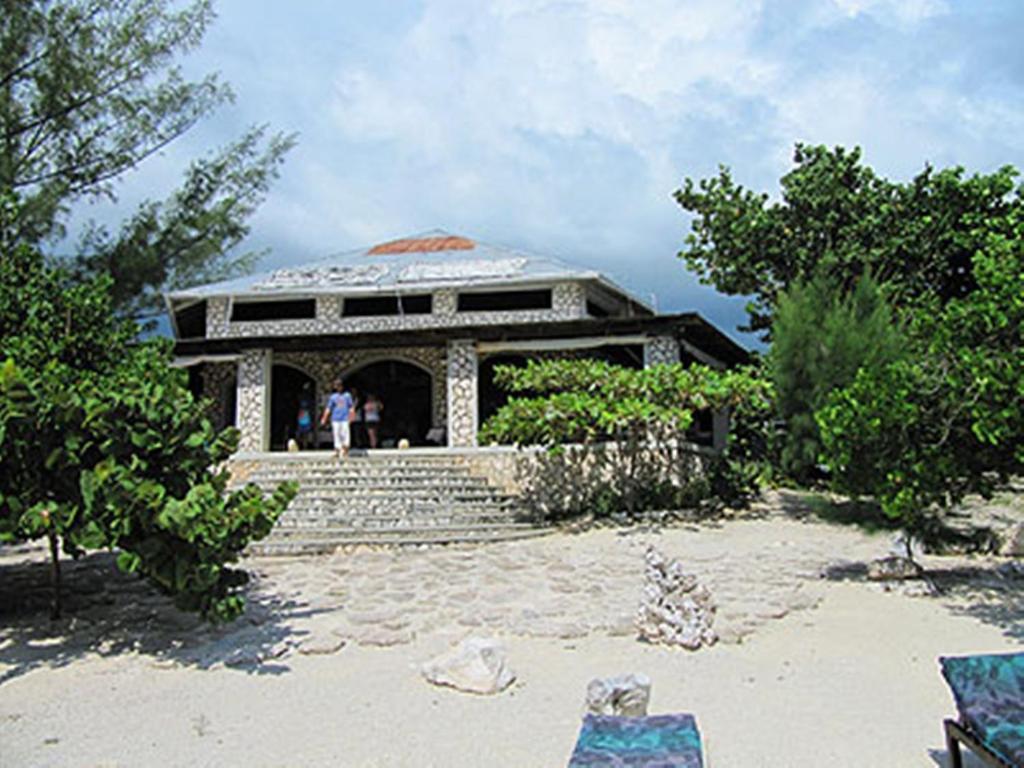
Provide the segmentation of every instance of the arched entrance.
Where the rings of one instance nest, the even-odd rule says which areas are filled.
[[[271,385],[270,450],[286,450],[288,439],[296,437],[297,429],[297,419],[300,402],[303,398],[308,398],[312,408],[312,417],[315,425],[318,417],[316,385],[314,379],[302,371],[289,365],[276,364],[272,365]]]
[[[360,407],[358,416],[363,417],[361,405],[370,394],[375,394],[383,404],[379,429],[379,447],[393,447],[404,437],[412,445],[425,445],[427,432],[431,429],[432,381],[430,373],[416,365],[393,359],[388,359],[367,364],[345,375],[345,387],[356,396]],[[364,424],[360,421],[353,426],[353,443],[355,447],[367,447],[367,440]]]

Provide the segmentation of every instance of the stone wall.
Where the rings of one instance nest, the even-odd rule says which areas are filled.
[[[460,447],[475,446],[476,440],[478,409],[478,359],[474,340],[455,340],[448,343],[447,378],[448,422],[448,445]]]
[[[423,314],[365,317],[342,317],[342,297],[334,295],[316,297],[316,317],[311,319],[239,322],[230,322],[229,300],[223,297],[210,299],[207,303],[207,338],[230,338],[298,335],[314,335],[442,328],[477,325],[496,325],[545,322],[576,319],[587,317],[585,291],[582,285],[575,283],[559,283],[552,286],[552,308],[543,310],[531,310],[484,312],[457,312],[457,292],[453,289],[442,289],[434,292],[431,314]]]
[[[238,363],[238,420],[237,427],[241,430],[239,452],[259,452],[267,449],[266,436],[266,422],[269,417],[270,350],[258,349],[245,351]]]
[[[672,364],[680,362],[680,344],[674,337],[668,336],[651,337],[644,345],[644,368],[659,364]]]
[[[456,461],[507,493],[520,496],[526,506],[540,516],[551,515],[560,507],[586,506],[585,497],[594,489],[589,486],[596,481],[610,479],[601,465],[603,458],[612,457],[618,449],[615,445],[610,444],[592,448],[588,459],[581,454],[582,446],[568,445],[563,452],[553,454],[540,447],[489,446],[452,454]],[[697,477],[704,472],[715,452],[703,447],[688,443],[663,444],[647,456],[649,462],[666,467],[663,479],[669,482],[680,483]]]
[[[229,400],[229,389],[237,388],[237,379],[238,367],[237,363],[205,363],[202,367],[201,375],[202,383],[202,395],[211,401],[209,417],[215,426],[221,428],[234,424],[237,414],[227,412]]]

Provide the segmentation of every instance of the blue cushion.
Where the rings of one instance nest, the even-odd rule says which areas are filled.
[[[568,768],[703,768],[700,736],[693,716],[686,714],[634,717],[587,715],[584,719],[577,743]]]
[[[940,658],[942,672],[953,693],[961,719],[990,750],[1008,763],[1024,765],[1024,653],[1013,653]]]

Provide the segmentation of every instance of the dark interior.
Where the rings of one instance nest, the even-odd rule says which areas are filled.
[[[457,308],[459,312],[478,311],[498,311],[550,309],[552,305],[552,293],[550,289],[540,290],[476,292],[459,293]]]
[[[370,364],[348,375],[345,381],[345,388],[355,396],[359,405],[372,393],[384,404],[378,429],[379,448],[395,447],[402,438],[408,439],[410,446],[427,445],[426,436],[431,427],[431,375],[414,365],[395,360],[386,360]],[[353,447],[361,448],[368,446],[365,423],[358,421],[353,426]]]
[[[317,420],[324,404],[319,401],[314,380],[298,369],[284,365],[273,365],[272,370],[271,391],[270,450],[286,450],[288,439],[297,436],[297,418],[300,398],[303,391],[303,385],[308,383],[312,393],[313,417]]]
[[[311,319],[315,317],[315,299],[300,299],[298,300],[286,300],[239,302],[234,302],[232,306],[231,321],[252,321],[298,319]]]

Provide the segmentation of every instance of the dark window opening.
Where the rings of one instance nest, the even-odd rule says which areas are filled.
[[[175,321],[179,338],[183,339],[206,338],[206,301],[202,301],[175,312]]]
[[[693,420],[687,434],[687,439],[696,444],[709,447],[713,445],[713,431],[714,425],[713,412],[710,410],[702,410],[694,413]]]
[[[587,300],[586,305],[586,309],[588,314],[593,317],[598,318],[608,317],[611,314],[609,310],[594,302]]]
[[[410,314],[430,314],[432,310],[432,296],[427,294],[396,297],[397,296],[379,296],[360,298],[345,298],[343,305],[342,316],[347,317],[387,316]]]
[[[298,319],[314,319],[316,314],[315,299],[301,299],[299,300],[287,300],[248,302],[235,302],[232,306],[231,321],[252,321]]]
[[[550,289],[539,290],[463,293],[458,294],[458,312],[487,311],[535,310],[552,308],[552,293]]]

